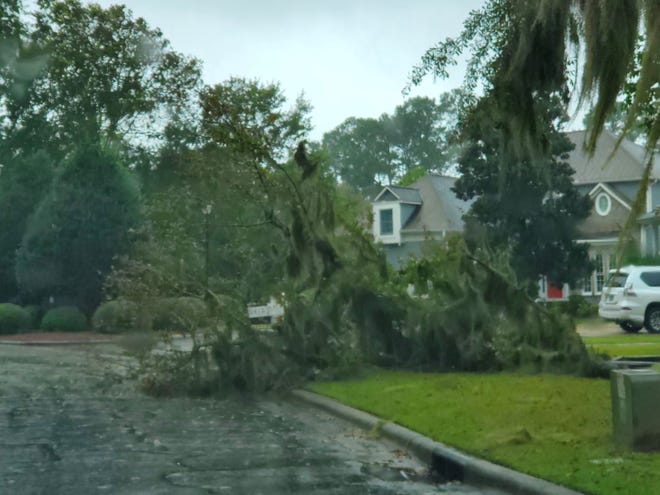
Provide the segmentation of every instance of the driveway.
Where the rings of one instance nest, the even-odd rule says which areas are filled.
[[[283,400],[236,397],[224,400],[208,399],[156,399],[141,395],[129,379],[119,380],[129,363],[113,345],[79,346],[0,346],[0,494],[214,494],[414,494],[451,493],[472,495],[494,493],[457,484],[442,485],[429,478],[424,466],[392,445],[373,439],[350,425],[308,406]]]
[[[625,333],[618,324],[605,320],[595,319],[584,323],[579,324],[575,327],[578,333],[583,336],[596,336],[619,335],[625,334]]]

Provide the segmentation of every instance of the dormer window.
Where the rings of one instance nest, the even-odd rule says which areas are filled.
[[[376,242],[392,245],[402,243],[402,230],[413,215],[418,211],[421,206],[422,202],[420,191],[416,189],[394,186],[386,186],[376,198],[372,204],[373,212],[373,235]]]
[[[393,235],[393,209],[383,209],[379,211],[380,215],[380,235]]]

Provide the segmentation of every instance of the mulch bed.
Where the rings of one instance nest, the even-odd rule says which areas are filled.
[[[0,341],[21,342],[67,342],[71,341],[80,342],[84,342],[105,341],[110,340],[115,336],[90,332],[29,332],[12,335],[0,335]]]

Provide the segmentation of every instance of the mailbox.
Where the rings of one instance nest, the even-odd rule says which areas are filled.
[[[615,442],[618,446],[638,450],[660,450],[660,372],[650,369],[633,369],[629,370],[612,370],[611,375],[611,396],[613,419],[613,430]]]

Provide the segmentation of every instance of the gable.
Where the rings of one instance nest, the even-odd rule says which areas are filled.
[[[387,201],[398,201],[405,203],[418,205],[422,204],[422,197],[419,190],[414,188],[397,186],[385,186],[375,199],[374,202]]]
[[[387,188],[380,193],[375,201],[397,201],[400,199],[394,195],[394,194]]]
[[[611,202],[615,201],[625,208],[629,211],[631,210],[631,200],[622,194],[614,187],[603,183],[599,183],[592,188],[588,194],[594,202],[594,208],[602,212],[608,209],[604,207],[603,199],[608,198],[607,201]]]
[[[590,214],[578,227],[579,234],[581,238],[586,239],[598,238],[606,236],[610,236],[617,237],[627,220],[631,209],[630,205],[617,196],[610,188],[602,184],[598,184],[589,194],[594,203]]]

